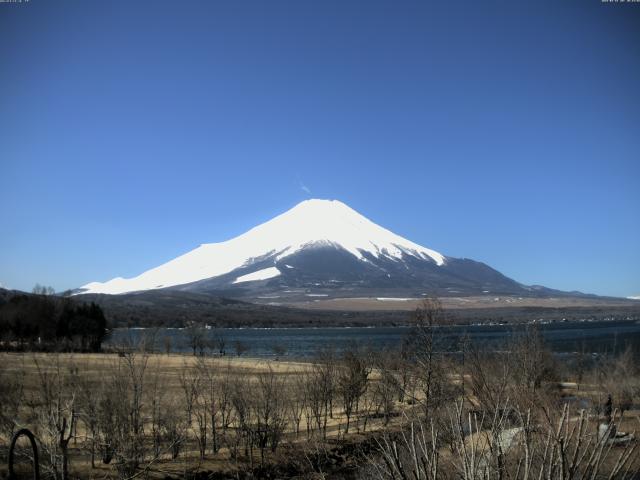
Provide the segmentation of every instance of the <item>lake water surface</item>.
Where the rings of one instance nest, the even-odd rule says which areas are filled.
[[[288,358],[302,358],[312,356],[318,349],[329,347],[339,351],[354,343],[374,349],[400,346],[402,342],[412,332],[410,327],[337,327],[333,328],[268,328],[211,329],[204,331],[210,340],[223,336],[227,355],[235,354],[234,345],[239,341],[248,348],[244,355],[255,357],[268,357],[276,355],[276,351],[285,351]],[[592,321],[543,324],[538,326],[549,348],[560,355],[577,352],[593,354],[618,353],[630,347],[640,359],[640,322],[628,321]],[[461,339],[465,337],[474,345],[496,350],[500,349],[510,337],[522,331],[522,327],[502,325],[474,325],[438,328],[439,348],[452,352],[459,351]],[[143,338],[153,338],[156,350],[163,351],[168,338],[173,352],[189,351],[186,332],[182,329],[116,329],[107,342],[107,346],[128,343],[136,344]]]

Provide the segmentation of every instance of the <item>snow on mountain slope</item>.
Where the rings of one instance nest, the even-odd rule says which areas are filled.
[[[234,280],[233,283],[234,284],[251,281],[264,280],[275,277],[280,275],[280,271],[275,267],[268,267],[268,268],[256,271],[239,277]]]
[[[156,289],[185,284],[219,276],[261,260],[272,258],[274,262],[313,245],[332,245],[342,248],[363,262],[368,261],[364,254],[368,253],[376,258],[383,257],[400,260],[406,255],[433,262],[440,267],[446,263],[446,257],[439,253],[416,244],[377,225],[339,201],[313,199],[301,202],[293,208],[233,239],[219,243],[204,244],[197,248],[160,266],[129,279],[116,278],[104,283],[94,282],[84,285],[79,293],[98,293],[117,294],[135,291]],[[276,266],[265,269],[267,277],[253,277],[249,274],[238,278],[235,282],[254,281],[278,276]]]

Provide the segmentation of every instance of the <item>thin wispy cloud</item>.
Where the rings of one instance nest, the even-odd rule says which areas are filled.
[[[313,194],[312,193],[311,191],[302,181],[298,180],[299,186],[302,191],[309,195]]]

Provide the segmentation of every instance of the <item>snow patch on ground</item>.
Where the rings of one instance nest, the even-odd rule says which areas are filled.
[[[381,301],[408,301],[417,300],[414,298],[405,298],[385,297],[377,297],[376,300]]]
[[[259,270],[255,272],[238,277],[233,283],[235,284],[245,282],[263,280],[276,277],[276,276],[280,275],[280,271],[275,267],[270,267],[265,269]]]

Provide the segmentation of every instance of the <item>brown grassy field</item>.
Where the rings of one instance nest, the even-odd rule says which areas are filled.
[[[519,297],[506,295],[483,295],[485,296],[451,297],[439,297],[440,301],[444,309],[474,309],[527,307],[550,308],[623,307],[640,307],[639,303],[629,300],[623,299],[564,297],[537,298],[533,297]],[[315,299],[289,304],[294,307],[317,310],[358,311],[413,311],[418,307],[424,298],[363,298],[354,298]]]
[[[273,377],[281,391],[279,397],[287,401],[281,413],[285,418],[282,443],[286,442],[285,450],[291,453],[291,446],[317,440],[323,443],[345,438],[346,418],[344,413],[336,404],[326,421],[326,434],[309,431],[314,429],[312,415],[308,408],[300,413],[298,432],[288,410],[289,403],[302,394],[300,390],[303,377],[311,372],[313,365],[309,363],[289,362],[270,359],[228,357],[224,358],[206,358],[175,354],[138,354],[138,362],[144,358],[146,365],[142,387],[147,398],[142,407],[144,430],[151,431],[150,401],[157,387],[161,390],[161,403],[185,411],[187,376],[203,366],[222,383],[247,382],[249,396],[261,377]],[[42,404],[44,391],[43,377],[63,377],[63,392],[72,388],[66,382],[72,377],[79,377],[76,383],[87,382],[96,397],[102,395],[105,381],[123,367],[123,358],[117,354],[0,353],[3,377],[23,379],[24,399],[20,408],[18,425],[31,428],[41,439],[48,433],[40,426],[35,410],[44,408]],[[197,438],[199,425],[194,415],[186,426],[179,459],[172,459],[168,448],[152,459],[146,475],[160,478],[166,475],[183,476],[188,472],[201,470],[231,471],[248,462],[246,458],[239,462],[224,441],[220,441],[219,450],[214,454],[208,450],[201,459]],[[70,446],[71,475],[86,478],[116,477],[113,465],[106,465],[97,459],[92,469],[87,446],[91,434],[84,420],[76,421]],[[350,436],[358,436],[366,430],[374,432],[383,426],[382,418],[369,418],[375,408],[370,394],[351,419]],[[238,426],[238,419],[233,419],[224,435],[233,437]],[[82,418],[83,408],[76,397],[75,413]],[[380,376],[373,370],[368,377],[374,384]],[[284,454],[282,448],[278,455],[270,451],[272,461]],[[1,438],[0,443],[8,444],[8,438]],[[144,443],[150,444],[151,440],[147,438]],[[234,443],[235,439],[226,442]]]
[[[367,379],[351,411],[347,413],[348,372],[358,372],[359,364],[347,358],[317,359],[316,363],[287,362],[272,359],[201,357],[136,352],[117,354],[0,353],[0,380],[5,387],[2,400],[12,399],[10,388],[20,386],[21,396],[12,417],[7,419],[9,401],[3,404],[3,436],[0,445],[7,449],[7,422],[33,429],[42,447],[40,457],[45,467],[60,453],[55,441],[62,418],[75,418],[73,429],[62,433],[68,437],[69,478],[184,478],[199,472],[222,472],[218,478],[234,478],[242,471],[262,472],[265,464],[280,472],[276,478],[291,478],[297,471],[301,478],[357,478],[356,466],[363,467],[363,476],[371,475],[361,453],[348,458],[355,451],[402,428],[403,424],[427,416],[445,431],[457,404],[469,412],[497,412],[490,397],[506,385],[513,398],[498,400],[513,403],[521,412],[529,409],[540,424],[557,422],[562,398],[589,399],[594,405],[603,401],[608,391],[616,391],[614,407],[628,404],[617,429],[630,432],[640,430],[640,413],[634,406],[638,403],[637,375],[613,363],[610,377],[570,374],[537,388],[524,384],[516,387],[517,379],[530,373],[490,359],[470,358],[465,366],[446,362],[435,365],[432,380],[438,379],[437,391],[425,384],[425,363],[418,362],[418,369],[399,362],[398,354],[362,353]],[[120,446],[122,458],[138,457],[136,468],[129,473],[101,461],[111,442]],[[492,448],[487,434],[493,427],[480,420],[480,431],[462,438],[462,443],[487,451]],[[108,428],[105,413],[120,418],[115,424],[127,424],[129,429],[123,435],[99,433],[92,421],[100,419]],[[320,398],[325,373],[333,377],[332,395]],[[588,432],[594,432],[602,416],[589,414],[586,423]],[[443,445],[440,458],[455,464],[454,450]],[[278,434],[277,444],[264,434],[271,429]],[[579,415],[574,410],[567,424],[575,425]],[[634,379],[629,389],[621,389],[625,379]],[[426,391],[434,391],[430,406],[426,399]],[[131,427],[131,416],[139,415],[139,422]],[[519,363],[517,350],[512,356],[513,366]],[[91,446],[95,447],[95,461],[92,467]],[[399,388],[406,372],[408,384]],[[533,372],[542,372],[538,365],[531,366]],[[353,472],[344,477],[340,468]],[[211,421],[216,421],[214,441]],[[131,439],[137,431],[138,443]],[[132,444],[135,452],[126,450]]]

